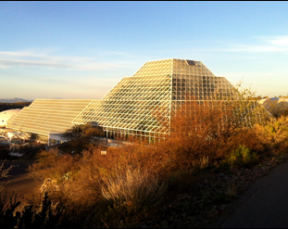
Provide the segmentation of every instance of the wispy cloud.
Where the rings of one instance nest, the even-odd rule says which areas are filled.
[[[205,52],[236,52],[257,53],[288,53],[288,36],[270,36],[264,37],[256,36],[251,36],[254,41],[250,41],[257,44],[232,43],[228,43],[228,42],[218,45],[218,48],[209,48],[211,49],[205,48],[204,49],[198,48],[194,49],[194,51]]]
[[[27,51],[10,52],[8,51],[0,51],[0,68],[19,67],[42,67],[65,68],[86,70],[98,70],[128,67],[122,64],[107,63],[97,62],[90,58],[73,56],[60,56],[42,53]]]
[[[231,48],[225,49],[224,50],[224,51],[239,52],[246,52],[257,53],[274,52],[286,52],[288,51],[288,47],[277,47],[269,45],[234,45],[236,46]]]
[[[259,44],[256,45],[238,44],[231,45],[229,48],[221,50],[224,51],[243,52],[253,52],[257,53],[274,52],[288,52],[288,36],[270,36],[268,37],[252,37],[256,39],[257,39]]]
[[[4,69],[9,68],[7,66],[3,65],[0,64],[0,69]]]
[[[108,52],[104,52],[104,54],[111,55],[111,54],[114,55],[128,55],[128,53],[124,52],[112,52],[106,51]]]
[[[264,36],[256,37],[258,36],[254,37],[255,38],[271,44],[272,45],[284,47],[287,46],[288,48],[288,36],[266,36],[262,37]]]

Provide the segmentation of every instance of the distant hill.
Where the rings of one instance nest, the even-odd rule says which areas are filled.
[[[0,103],[9,103],[24,102],[31,102],[31,101],[20,98],[14,98],[10,99],[0,99]]]
[[[7,102],[0,102],[0,112],[5,111],[3,110],[16,109],[22,109],[24,107],[29,106],[32,102],[24,100],[21,101],[17,100],[20,102],[8,102],[8,100],[3,100]],[[4,101],[2,100],[0,100],[0,101]]]

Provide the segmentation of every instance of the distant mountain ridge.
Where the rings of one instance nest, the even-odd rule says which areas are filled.
[[[10,99],[0,99],[0,103],[9,103],[24,102],[32,102],[30,100],[26,100],[21,98],[12,98]]]

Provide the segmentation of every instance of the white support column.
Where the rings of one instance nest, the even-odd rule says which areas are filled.
[[[50,137],[51,131],[49,131],[48,138],[48,144],[47,144],[49,148],[51,145],[51,141]]]

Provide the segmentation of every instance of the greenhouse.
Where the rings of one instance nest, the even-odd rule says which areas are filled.
[[[123,78],[102,100],[86,100],[46,99],[37,99],[28,107],[23,109],[16,118],[8,122],[8,127],[17,130],[37,134],[49,138],[51,133],[62,133],[72,128],[73,125],[81,125],[88,124],[99,127],[102,131],[99,137],[111,139],[119,138],[126,139],[132,136],[138,139],[151,142],[160,141],[168,136],[170,132],[171,123],[171,119],[176,113],[177,109],[183,105],[187,100],[196,101],[201,105],[216,99],[222,101],[226,101],[228,97],[235,96],[235,90],[231,83],[223,77],[216,77],[202,62],[189,60],[175,59],[166,59],[168,60],[151,61],[144,64],[133,76]],[[185,109],[190,110],[194,108],[185,105]]]

